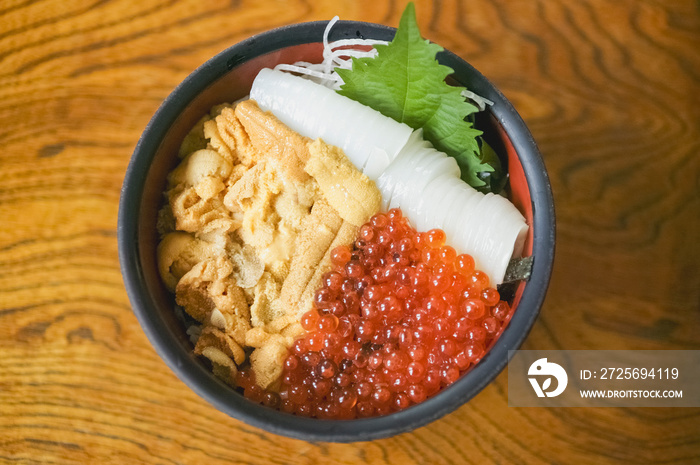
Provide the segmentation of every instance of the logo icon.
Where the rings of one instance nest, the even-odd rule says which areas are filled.
[[[529,380],[538,397],[555,397],[561,394],[566,388],[568,381],[568,377],[566,371],[559,365],[555,363],[547,361],[547,358],[542,358],[535,361],[529,368],[528,372]],[[556,389],[550,391],[552,377],[557,380]],[[541,385],[536,377],[545,377]]]

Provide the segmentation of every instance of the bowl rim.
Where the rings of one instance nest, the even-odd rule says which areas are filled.
[[[173,343],[171,334],[163,330],[163,323],[150,309],[152,301],[141,266],[138,240],[140,200],[143,193],[149,167],[167,130],[193,98],[218,79],[249,59],[292,46],[320,42],[328,21],[315,21],[288,25],[262,32],[233,45],[211,58],[185,78],[164,100],[147,125],[136,146],[126,171],[120,197],[117,229],[119,258],[124,283],[133,311],[149,340],[160,356],[181,381],[216,408],[234,418],[261,429],[288,437],[310,441],[344,442],[365,441],[391,436],[421,427],[455,410],[472,398],[497,377],[507,364],[510,350],[518,349],[528,335],[544,301],[553,266],[555,238],[554,200],[543,159],[529,130],[513,106],[498,89],[466,61],[446,49],[438,54],[439,61],[453,68],[455,76],[470,75],[470,90],[496,103],[489,110],[509,137],[522,166],[530,193],[533,213],[533,262],[532,275],[523,292],[518,309],[530,309],[515,312],[508,326],[490,350],[468,374],[435,396],[407,409],[384,416],[352,420],[322,420],[299,417],[254,404],[241,396],[232,396],[231,388],[215,378],[177,344]],[[330,41],[350,36],[389,40],[393,38],[396,28],[368,22],[339,20],[330,31]]]

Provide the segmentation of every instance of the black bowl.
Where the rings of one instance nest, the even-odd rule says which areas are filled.
[[[124,282],[134,311],[146,334],[158,353],[180,379],[198,394],[217,408],[233,417],[270,432],[304,440],[346,442],[376,439],[409,431],[435,420],[454,410],[476,395],[502,371],[508,360],[508,351],[519,348],[533,325],[546,294],[553,262],[555,235],[553,200],[550,185],[541,156],[529,131],[511,104],[485,77],[463,60],[448,51],[440,53],[439,60],[454,69],[453,80],[495,103],[478,122],[490,144],[497,148],[504,164],[509,167],[512,200],[525,216],[531,227],[525,249],[525,255],[534,255],[531,279],[518,285],[514,299],[515,312],[508,325],[491,349],[474,368],[449,387],[422,403],[386,416],[353,420],[319,420],[290,415],[253,403],[215,377],[204,362],[194,355],[183,325],[174,312],[174,298],[165,288],[159,277],[156,256],[157,235],[156,226],[157,212],[163,199],[167,173],[176,165],[178,148],[184,137],[197,120],[216,104],[234,101],[248,94],[253,79],[261,68],[302,60],[319,62],[322,48],[321,39],[327,22],[312,22],[287,26],[256,35],[233,46],[211,59],[192,73],[166,98],[149,123],[138,142],[127,170],[121,194],[118,223],[119,256]],[[352,37],[391,40],[396,32],[393,28],[364,22],[340,21],[331,30],[330,41]]]

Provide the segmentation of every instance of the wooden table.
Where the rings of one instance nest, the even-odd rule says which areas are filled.
[[[308,443],[264,433],[216,411],[175,377],[149,344],[132,312],[121,280],[116,245],[117,208],[124,171],[140,134],[162,100],[191,71],[219,51],[255,33],[289,23],[340,17],[396,25],[405,3],[386,0],[356,1],[119,1],[3,0],[0,4],[0,420],[0,463],[265,463],[284,464],[349,463],[390,464],[539,463],[574,464],[641,463],[700,463],[700,410],[696,408],[508,408],[506,372],[458,411],[417,431],[389,439],[353,444]],[[694,0],[527,0],[421,1],[415,2],[423,34],[467,59],[500,87],[524,117],[540,147],[552,180],[557,216],[557,256],[549,293],[540,317],[523,348],[532,349],[700,349],[700,52],[700,6]]]

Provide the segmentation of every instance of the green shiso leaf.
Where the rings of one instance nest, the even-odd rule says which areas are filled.
[[[428,140],[439,150],[455,158],[460,168],[463,180],[473,187],[488,191],[500,185],[503,178],[497,156],[490,147],[482,153],[482,144],[479,140],[482,132],[474,128],[468,117],[479,110],[460,94],[465,88],[447,84],[444,79],[454,72],[451,68],[438,63],[436,56],[443,48],[422,38],[418,27],[413,3],[409,3],[404,11],[394,39],[387,45],[375,45],[378,55],[373,58],[353,58],[352,69],[335,69],[344,82],[338,93],[370,107],[397,121],[402,122],[415,129],[423,128],[424,138]]]

